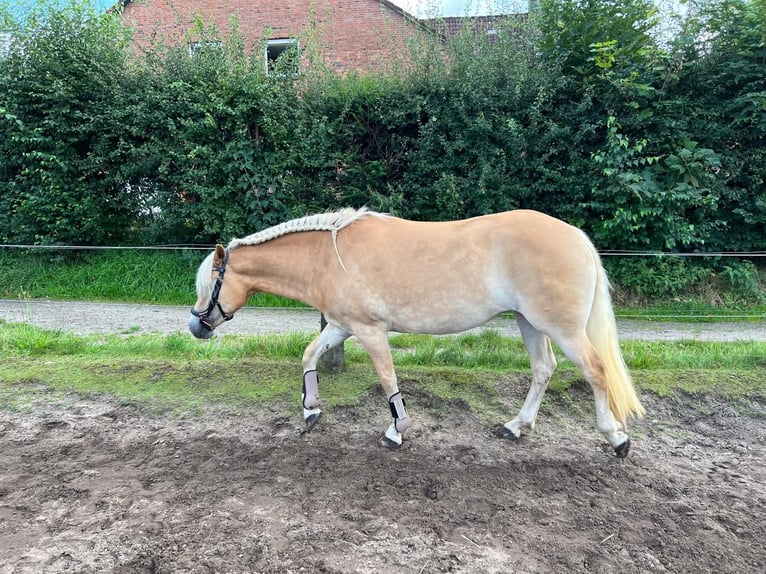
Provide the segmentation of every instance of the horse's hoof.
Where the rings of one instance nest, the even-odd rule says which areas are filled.
[[[305,419],[305,427],[303,431],[305,433],[311,432],[319,420],[322,412],[312,414]]]
[[[629,437],[625,442],[614,448],[615,452],[617,458],[625,458],[628,454],[630,450],[631,443]]]
[[[401,444],[391,439],[383,433],[379,441],[382,446],[389,449],[394,450],[401,448]]]
[[[498,438],[514,441],[518,441],[521,437],[516,435],[513,432],[503,425],[502,425],[494,430],[494,435]]]

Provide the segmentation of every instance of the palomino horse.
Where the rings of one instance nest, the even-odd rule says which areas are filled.
[[[390,446],[398,446],[411,422],[398,386],[387,332],[446,334],[475,328],[504,312],[514,312],[531,361],[533,381],[520,413],[497,431],[502,438],[518,439],[524,429],[532,429],[545,391],[557,363],[551,346],[552,339],[583,373],[594,393],[598,428],[620,458],[626,456],[631,446],[625,426],[628,418],[645,412],[636,394],[619,348],[608,280],[594,246],[581,230],[539,212],[520,210],[451,222],[414,222],[364,210],[347,209],[293,220],[216,248],[200,265],[196,281],[198,299],[190,314],[189,329],[198,338],[209,338],[216,327],[228,320],[257,292],[268,292],[304,302],[324,313],[328,324],[306,349],[302,358],[304,420],[310,429],[320,416],[317,367],[319,357],[354,334],[369,354],[388,400],[393,420],[382,439]]]

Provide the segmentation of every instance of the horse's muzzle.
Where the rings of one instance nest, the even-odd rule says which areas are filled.
[[[203,339],[210,339],[213,335],[213,329],[206,324],[201,321],[199,317],[193,314],[190,314],[189,323],[189,328],[191,332],[196,338]]]

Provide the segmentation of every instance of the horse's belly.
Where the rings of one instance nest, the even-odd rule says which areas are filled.
[[[483,325],[505,310],[496,306],[481,308],[446,308],[426,309],[422,308],[407,310],[400,310],[392,314],[390,318],[390,330],[403,333],[448,334],[469,330]]]
[[[486,323],[502,312],[516,308],[515,292],[498,273],[474,272],[463,265],[461,272],[440,281],[428,280],[420,280],[417,286],[411,285],[409,289],[401,290],[397,293],[394,287],[381,294],[381,299],[385,301],[383,307],[387,312],[391,331],[412,333],[449,334],[476,328]]]

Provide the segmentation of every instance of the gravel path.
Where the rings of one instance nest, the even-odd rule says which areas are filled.
[[[187,332],[189,306],[141,305],[116,303],[68,302],[41,300],[0,300],[0,318],[7,322],[22,322],[49,329],[57,329],[82,334],[115,333],[162,333]],[[618,320],[618,331],[622,339],[668,340],[689,339],[709,341],[766,340],[766,322],[748,323],[738,322],[686,323],[653,322],[630,320]],[[245,308],[239,311],[234,319],[218,329],[219,336],[233,333],[246,335],[261,334],[275,334],[293,331],[319,331],[319,312],[308,309]],[[496,318],[483,327],[495,329],[507,336],[520,336],[514,321]]]

